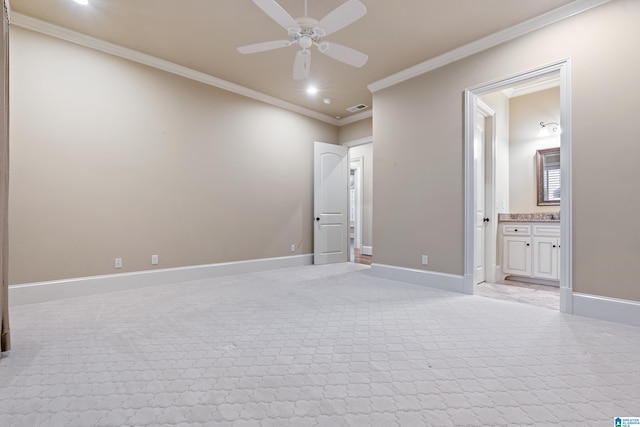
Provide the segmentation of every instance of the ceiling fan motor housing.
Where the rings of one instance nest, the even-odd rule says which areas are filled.
[[[306,17],[301,17],[296,19],[296,21],[299,25],[299,27],[289,28],[288,32],[291,41],[299,44],[302,49],[309,49],[313,44],[317,44],[325,33],[322,29],[316,26],[318,21],[312,18]]]

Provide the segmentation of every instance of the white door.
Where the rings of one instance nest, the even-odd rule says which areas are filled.
[[[474,240],[475,244],[474,253],[474,284],[485,282],[485,241],[486,237],[485,194],[485,148],[484,144],[485,140],[485,118],[482,114],[476,113],[476,125],[474,133],[474,152],[475,188],[474,195],[475,217],[475,233]]]
[[[342,262],[348,262],[348,187],[349,165],[346,147],[330,144],[315,142],[314,151],[314,264],[322,264]]]

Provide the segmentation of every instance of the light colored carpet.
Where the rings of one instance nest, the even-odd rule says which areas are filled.
[[[611,426],[614,417],[640,415],[640,328],[566,315],[549,309],[474,296],[468,296],[369,277],[367,267],[350,264],[312,266],[163,286],[15,307],[11,311],[14,349],[0,361],[0,426],[343,426],[467,426],[560,425]]]

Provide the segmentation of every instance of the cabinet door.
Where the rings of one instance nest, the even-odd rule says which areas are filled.
[[[559,256],[558,239],[553,237],[533,237],[533,276],[535,277],[554,280],[558,280],[558,262]]]
[[[529,237],[508,236],[503,238],[503,273],[516,275],[531,276],[531,238]]]

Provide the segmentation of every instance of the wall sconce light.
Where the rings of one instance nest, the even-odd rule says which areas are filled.
[[[559,123],[555,122],[540,122],[541,129],[540,130],[538,134],[538,137],[546,137],[555,134],[560,134],[562,131]],[[551,129],[551,133],[550,131],[549,129]]]

